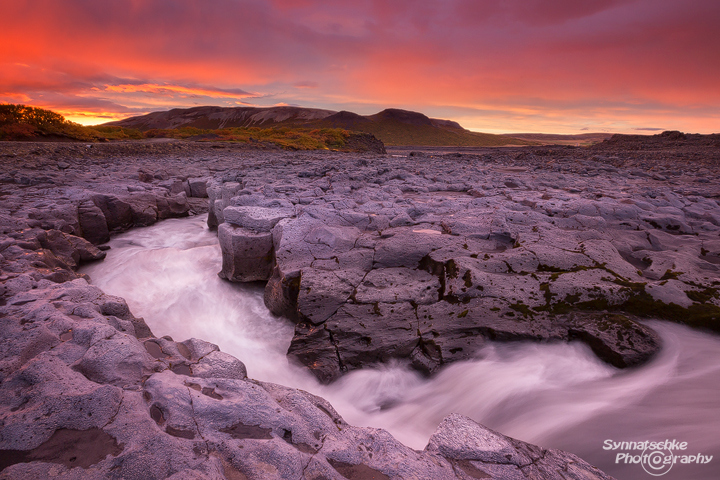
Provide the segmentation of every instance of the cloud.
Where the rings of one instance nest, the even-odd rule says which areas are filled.
[[[564,118],[578,130],[588,122],[631,129],[657,123],[680,129],[720,130],[716,111],[720,111],[720,63],[716,60],[720,45],[720,3],[709,0],[587,0],[582,2],[567,0],[413,0],[334,2],[315,0],[216,0],[208,3],[191,0],[132,0],[125,2],[98,2],[94,0],[16,0],[4,3],[0,31],[0,85],[1,99],[48,104],[53,97],[67,102],[97,99],[96,109],[161,109],[198,104],[229,105],[246,102],[263,104],[269,101],[337,109],[397,105],[420,111],[450,111],[461,106],[509,127],[518,123],[536,130],[557,127],[557,119]],[[480,116],[472,117],[473,125],[488,125]]]
[[[307,81],[301,81],[293,84],[294,88],[307,89],[315,89],[319,87],[319,85],[317,82]]]
[[[159,96],[172,97],[176,96],[198,98],[196,97],[229,98],[234,99],[252,97],[257,96],[240,89],[222,89],[213,87],[189,85],[185,86],[181,85],[161,84],[163,85],[143,83],[141,84],[131,84],[105,85],[104,90],[108,92],[119,93],[147,93]]]

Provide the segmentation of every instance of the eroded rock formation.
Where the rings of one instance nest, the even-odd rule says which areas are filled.
[[[251,380],[241,361],[218,350],[216,345],[197,339],[179,340],[154,336],[143,319],[134,317],[123,299],[105,294],[75,270],[80,263],[103,259],[102,243],[112,232],[202,210],[203,177],[241,163],[274,174],[274,164],[340,161],[331,155],[308,154],[288,159],[276,156],[238,156],[238,150],[181,144],[134,143],[102,146],[1,144],[0,159],[5,172],[0,180],[0,267],[0,479],[82,478],[170,479],[282,479],[431,478],[435,479],[520,478],[611,479],[570,453],[544,449],[503,436],[457,414],[445,418],[424,451],[415,451],[399,443],[384,430],[349,426],[325,400],[296,389]],[[329,226],[315,238],[319,249],[327,242],[348,252],[362,247],[363,234]],[[253,275],[276,278],[268,287],[279,294],[275,306],[287,301],[288,312],[294,305],[293,285],[302,286],[289,271],[271,271]],[[403,281],[408,274],[421,292],[420,284],[435,288],[440,280],[435,272],[398,268],[392,282]],[[252,214],[258,232],[274,231],[284,220]],[[244,253],[245,263],[260,266],[267,260],[252,248]],[[326,314],[318,298],[308,297],[320,317]],[[263,208],[296,208],[283,202]],[[227,270],[226,276],[234,278],[245,273]],[[342,157],[342,161],[355,161],[356,157]]]
[[[602,359],[620,368],[644,363],[660,347],[657,335],[637,318],[662,318],[720,331],[719,275],[720,253],[720,208],[716,183],[706,184],[707,165],[698,161],[690,178],[680,170],[673,181],[652,169],[672,175],[662,157],[644,172],[631,158],[619,167],[584,149],[557,149],[551,159],[548,151],[527,149],[511,160],[500,151],[492,155],[428,155],[412,151],[406,158],[365,158],[354,161],[326,159],[255,170],[222,173],[209,184],[210,226],[217,227],[223,254],[222,277],[235,281],[267,280],[264,300],[269,309],[298,323],[288,354],[308,367],[322,381],[332,381],[346,371],[393,358],[408,359],[415,368],[430,374],[449,362],[472,358],[486,340],[583,340]]]

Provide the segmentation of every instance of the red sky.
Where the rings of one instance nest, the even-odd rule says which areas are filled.
[[[53,109],[80,123],[92,124],[168,108],[202,105],[250,106],[295,105],[370,114],[389,107],[419,111],[433,117],[456,120],[469,129],[490,132],[576,133],[598,131],[648,133],[669,129],[705,133],[720,132],[720,1],[710,0],[355,0],[351,2],[310,0],[106,0],[0,0],[0,102],[23,103]]]

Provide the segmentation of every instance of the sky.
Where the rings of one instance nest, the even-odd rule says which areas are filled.
[[[556,133],[613,132],[653,134],[667,129],[706,134],[720,131],[720,0],[332,0],[0,0],[0,102],[25,104],[56,110],[77,123],[96,124],[155,111],[204,105],[257,106],[292,105],[372,114],[389,107],[422,112],[431,117],[455,120],[468,129],[493,133],[533,132]]]

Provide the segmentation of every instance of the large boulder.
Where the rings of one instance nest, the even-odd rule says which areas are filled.
[[[272,234],[268,232],[257,232],[227,223],[223,223],[218,228],[218,236],[222,252],[222,269],[219,277],[234,281],[247,282],[265,280],[269,278],[273,268]]]

